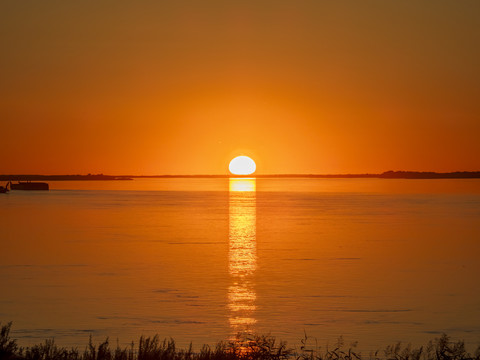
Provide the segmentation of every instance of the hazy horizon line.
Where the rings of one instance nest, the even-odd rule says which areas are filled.
[[[21,174],[0,174],[0,178],[13,177],[90,177],[126,178],[171,178],[194,177],[215,177],[219,178],[242,177],[370,177],[400,174],[421,174],[442,175],[465,174],[479,174],[480,170],[470,171],[461,170],[441,172],[433,171],[396,170],[389,170],[378,173],[373,172],[355,173],[277,173],[240,175],[230,174],[156,174],[152,175],[140,174],[139,175],[129,174],[125,175],[97,173],[77,174]]]

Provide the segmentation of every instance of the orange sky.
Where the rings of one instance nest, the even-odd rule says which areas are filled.
[[[257,161],[257,173],[359,173],[391,170],[466,171],[480,170],[480,1],[282,1],[77,1],[2,1],[0,8],[0,173],[49,174],[101,173],[110,174],[227,174],[229,160],[236,155],[250,155]]]

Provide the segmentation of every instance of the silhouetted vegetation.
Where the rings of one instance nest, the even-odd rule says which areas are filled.
[[[1,326],[0,337],[0,360],[290,360],[360,360],[364,359],[375,360],[480,360],[480,345],[473,354],[467,352],[463,341],[452,341],[446,334],[430,342],[425,346],[415,348],[410,345],[403,346],[400,342],[383,350],[370,353],[366,356],[356,351],[356,343],[346,349],[341,337],[333,347],[319,347],[315,339],[309,338],[306,333],[299,348],[289,348],[286,342],[278,341],[272,336],[255,335],[240,337],[234,340],[219,342],[213,347],[205,345],[198,351],[194,351],[191,344],[188,349],[177,349],[174,339],[160,341],[158,335],[151,337],[140,337],[137,347],[132,341],[130,346],[122,348],[118,345],[114,348],[110,347],[109,338],[97,345],[93,344],[91,337],[88,346],[82,351],[77,348],[66,348],[57,346],[53,339],[49,339],[40,344],[29,347],[18,347],[16,340],[10,338],[11,323]]]

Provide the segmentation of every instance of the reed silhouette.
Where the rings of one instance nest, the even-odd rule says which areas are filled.
[[[463,341],[453,341],[445,334],[431,341],[427,345],[417,348],[399,343],[389,346],[382,351],[372,352],[365,356],[355,350],[356,343],[345,349],[342,338],[332,347],[319,348],[317,340],[306,335],[300,340],[301,346],[297,348],[288,347],[286,342],[277,341],[275,337],[267,335],[254,335],[240,336],[236,339],[217,343],[214,347],[203,345],[199,351],[193,351],[192,343],[187,349],[178,349],[173,339],[165,339],[161,341],[157,334],[153,337],[145,337],[141,336],[137,347],[133,341],[130,346],[122,348],[118,345],[114,348],[110,348],[109,338],[97,345],[93,344],[91,336],[89,343],[83,352],[75,348],[60,347],[55,344],[53,339],[47,339],[43,343],[27,347],[19,347],[15,339],[10,338],[11,323],[1,326],[0,334],[0,360],[291,360],[420,360],[480,360],[480,344],[472,355],[468,352]]]

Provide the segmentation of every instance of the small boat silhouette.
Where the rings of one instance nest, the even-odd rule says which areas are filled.
[[[5,187],[1,186],[0,187],[0,193],[6,193],[10,190],[8,188],[9,183],[7,183]]]
[[[23,181],[19,181],[19,182],[15,184],[11,182],[9,182],[11,191],[12,190],[49,190],[49,186],[48,183],[40,182]]]

